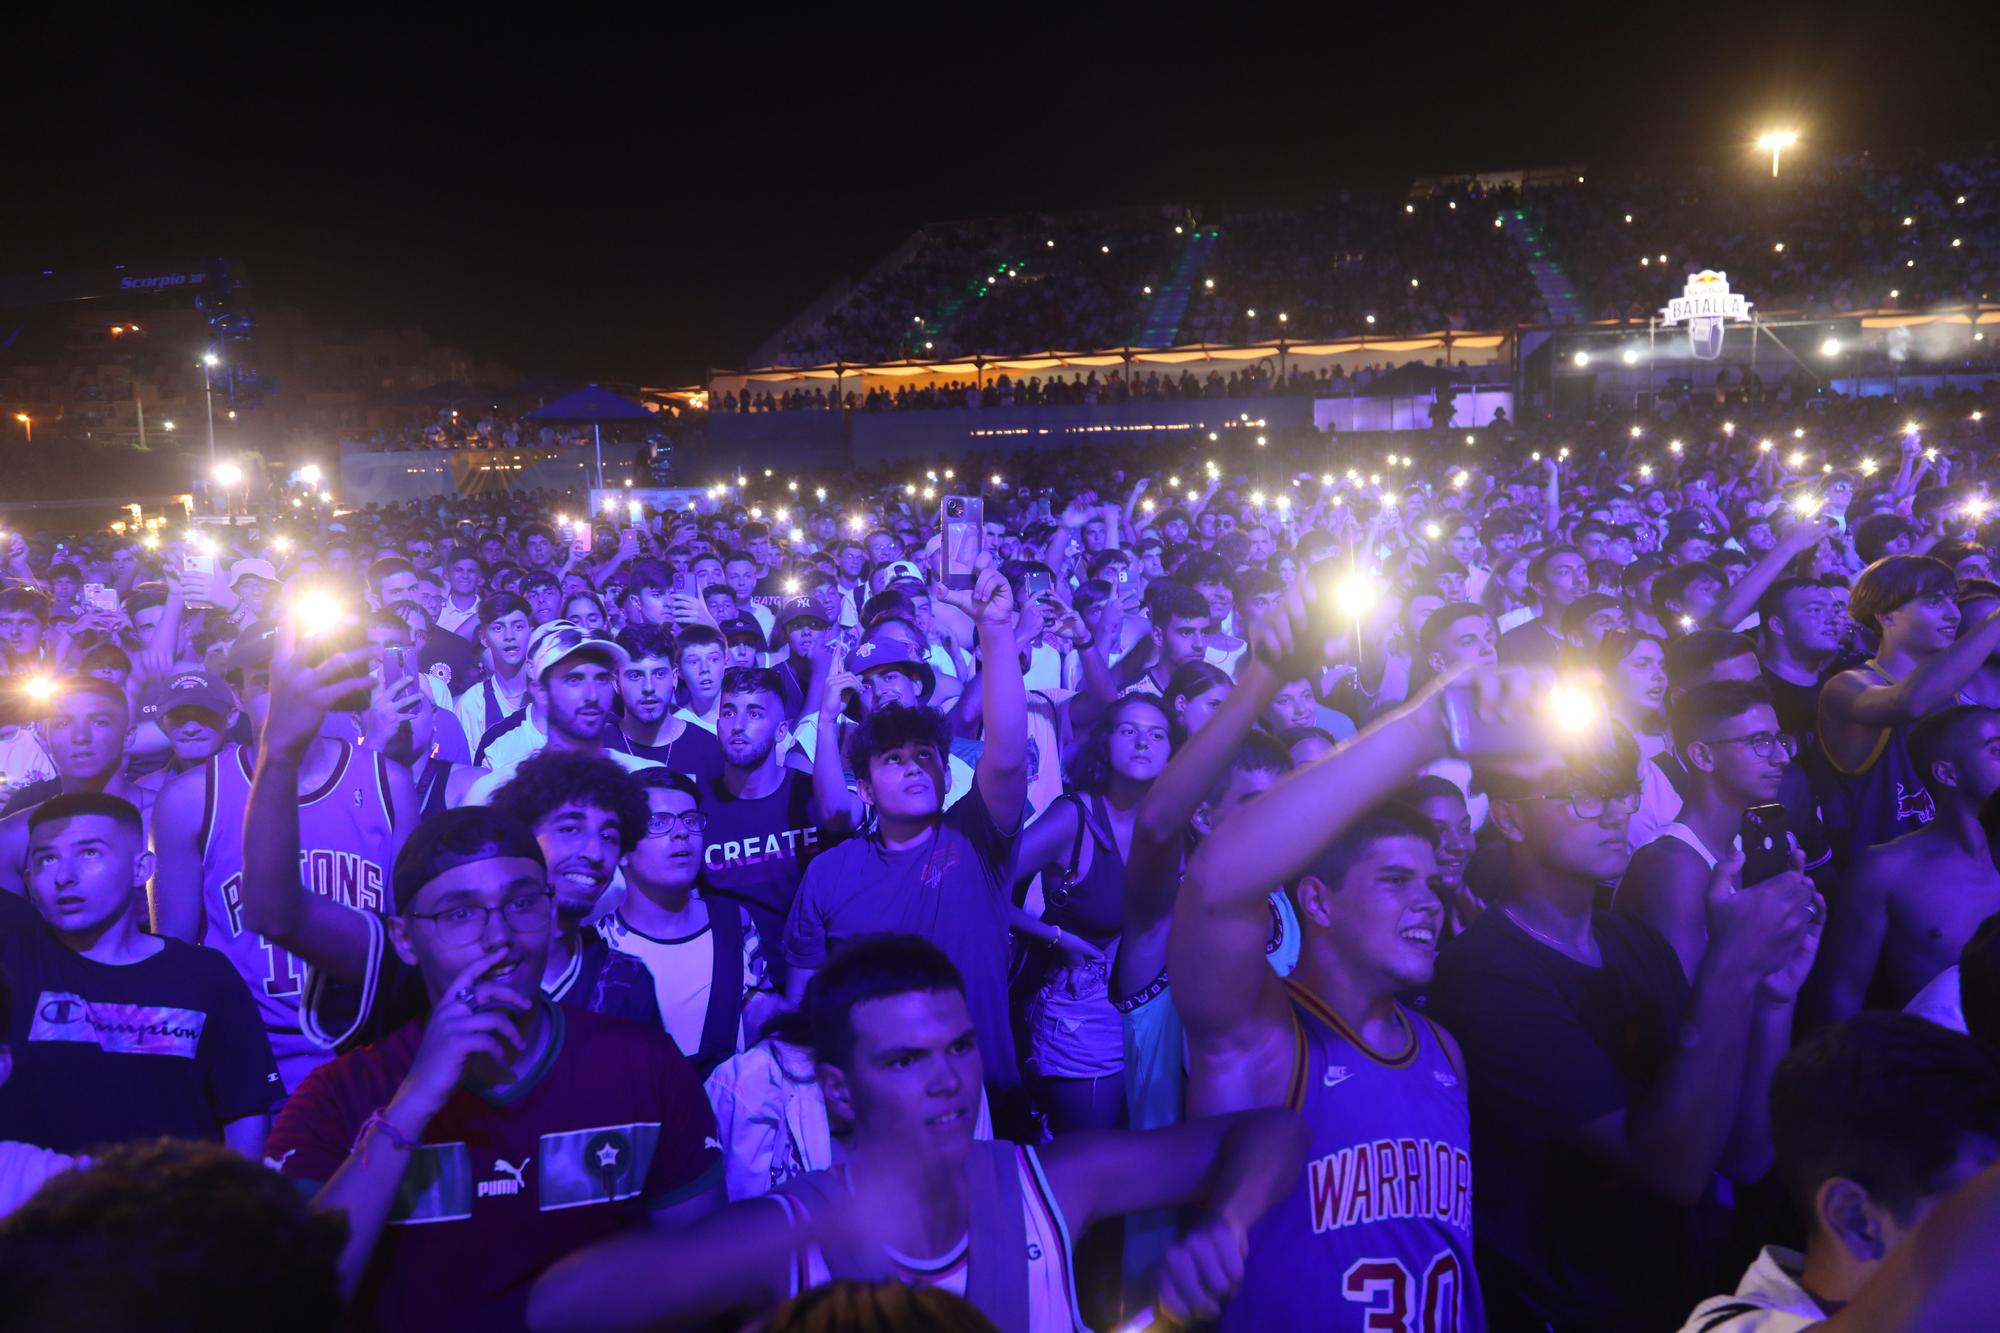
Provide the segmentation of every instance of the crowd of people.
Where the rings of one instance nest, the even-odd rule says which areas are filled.
[[[1137,401],[1189,401],[1276,396],[1323,397],[1354,394],[1401,367],[1391,362],[1366,363],[1351,372],[1337,363],[1310,369],[1293,363],[1282,372],[1275,352],[1266,360],[1224,371],[1213,367],[1201,376],[1184,367],[1178,375],[1110,369],[1100,376],[1095,369],[1023,378],[997,370],[989,380],[928,385],[827,392],[826,388],[724,392],[716,405],[725,413],[844,410],[861,412],[1109,404]],[[1498,367],[1470,367],[1461,361],[1451,368],[1468,379],[1498,379]],[[1430,369],[1446,370],[1445,358],[1437,357]]]
[[[1809,155],[1775,179],[1760,178],[1758,157],[1677,170],[1604,168],[1524,187],[1471,180],[1404,190],[1348,190],[1313,200],[1219,209],[1178,206],[1124,213],[1018,217],[930,227],[815,318],[775,341],[767,359],[786,365],[956,359],[1203,342],[1233,344],[1508,327],[1556,318],[1530,266],[1539,256],[1567,275],[1589,318],[1646,320],[1678,292],[1681,273],[1720,269],[1761,308],[1819,314],[1886,307],[1910,310],[1988,300],[1995,288],[2000,209],[1981,185],[1994,175],[1991,153]],[[1155,308],[1170,290],[1185,297],[1170,318]],[[1521,222],[1527,245],[1505,224]]]
[[[187,533],[7,532],[0,568],[0,1329],[198,1327],[615,1329],[668,1327],[1110,1329],[1211,1321],[1223,1329],[1882,1330],[1984,1327],[2000,1222],[2000,592],[1988,398],[1968,391],[1911,401],[1662,402],[1648,415],[1404,435],[1371,447],[1304,433],[991,454],[905,471],[741,481],[684,510],[588,518],[547,492],[291,512]]]
[[[1746,186],[1744,168],[1697,167],[1683,172],[1593,170],[1582,185],[1530,192],[1529,199],[1542,236],[1589,302],[1592,318],[1646,318],[1677,292],[1681,274],[1716,268],[1764,309],[1814,313],[1972,304],[1990,299],[1997,278],[1993,257],[2000,242],[2000,207],[1984,185],[1993,179],[1995,160],[1990,152],[1971,155],[1836,154],[1792,162],[1781,177]]]

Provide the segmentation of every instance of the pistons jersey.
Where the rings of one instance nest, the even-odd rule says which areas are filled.
[[[203,870],[204,944],[224,953],[244,978],[257,1005],[288,1095],[313,1068],[333,1054],[302,1033],[299,1013],[306,965],[282,947],[244,928],[241,892],[245,819],[252,774],[252,756],[234,744],[207,761],[204,770],[204,813],[200,831]],[[385,758],[340,740],[338,756],[327,779],[298,799],[301,880],[307,889],[358,911],[379,912],[388,909],[393,817]]]
[[[1485,1326],[1473,1258],[1470,1114],[1464,1078],[1433,1022],[1399,1005],[1395,1015],[1406,1039],[1389,1055],[1372,1051],[1318,996],[1288,980],[1297,1046],[1287,1105],[1301,1112],[1312,1135],[1307,1159],[1289,1192],[1251,1230],[1243,1280],[1223,1314],[1224,1331],[1292,1329],[1393,1329],[1424,1333],[1483,1333]]]

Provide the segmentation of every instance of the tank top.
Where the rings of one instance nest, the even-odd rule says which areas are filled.
[[[1857,770],[1843,770],[1824,750],[1825,724],[1820,725],[1822,764],[1818,766],[1823,812],[1838,857],[1843,863],[1873,846],[1922,828],[1936,816],[1934,802],[1922,783],[1908,750],[1909,723],[1882,730],[1867,760]],[[1885,685],[1896,683],[1873,658],[1859,667]],[[1962,691],[1956,702],[1966,702]]]
[[[1696,853],[1710,870],[1714,869],[1717,863],[1717,858],[1694,831],[1681,822],[1676,821],[1661,828],[1658,836],[1662,838],[1671,838],[1684,844]]]
[[[1470,1115],[1464,1078],[1430,1020],[1399,1005],[1396,1012],[1409,1040],[1398,1055],[1374,1053],[1312,992],[1287,981],[1295,1025],[1296,1055],[1287,1105],[1303,1114],[1311,1134],[1308,1157],[1289,1193],[1252,1228],[1243,1279],[1220,1321],[1222,1330],[1385,1328],[1481,1333],[1485,1325],[1473,1255]]]
[[[302,1033],[299,1012],[306,966],[289,951],[244,928],[242,914],[243,831],[252,772],[249,752],[231,745],[204,764],[204,811],[199,837],[203,863],[204,944],[225,954],[245,980],[262,1020],[287,1093],[332,1053]],[[379,912],[388,910],[389,856],[393,824],[385,757],[339,740],[339,753],[328,776],[313,791],[298,796],[301,879],[308,890],[360,911]]]
[[[976,1143],[968,1168],[974,1188],[969,1201],[975,1213],[966,1237],[940,1257],[916,1258],[887,1252],[897,1279],[909,1285],[935,1286],[969,1299],[1005,1333],[1050,1333],[1088,1329],[1077,1307],[1070,1231],[1034,1148],[996,1140]],[[794,1227],[806,1223],[816,1202],[847,1187],[844,1164],[791,1180],[767,1197],[778,1202]],[[791,1265],[790,1295],[848,1276],[867,1276],[852,1269],[853,1261],[826,1253],[816,1244],[802,1248]],[[972,1251],[1011,1250],[1024,1239],[1025,1261],[1002,1259],[983,1272],[975,1272]],[[995,1214],[1018,1206],[1019,1221]],[[985,1178],[1005,1174],[1012,1181]]]
[[[1076,802],[1077,826],[1067,864],[1052,884],[1045,878],[1045,921],[1102,948],[1122,933],[1124,863],[1111,833],[1108,805],[1101,796],[1079,797],[1072,795],[1062,798]],[[1094,845],[1088,869],[1079,871],[1085,837]]]

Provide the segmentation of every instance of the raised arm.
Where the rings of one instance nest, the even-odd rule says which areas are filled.
[[[243,925],[331,976],[348,981],[361,981],[366,971],[372,933],[364,914],[306,889],[299,874],[300,849],[298,791],[301,768],[333,702],[352,684],[349,673],[366,662],[366,648],[337,655],[314,667],[298,653],[294,628],[289,619],[280,631],[271,666],[271,697],[246,811],[242,889]],[[403,783],[404,805],[415,805],[406,774]]]
[[[1827,682],[1822,695],[1822,709],[1838,720],[1867,729],[1885,729],[1919,719],[1949,705],[1986,660],[2000,649],[2000,612],[1996,612],[1963,633],[1948,648],[1918,665],[1899,681],[1887,684],[1873,684],[1853,672],[1844,672]]]
[[[1014,629],[1014,607],[1011,589],[989,555],[980,555],[976,587],[969,594],[935,587],[933,596],[957,607],[976,622],[981,662],[980,685],[983,748],[975,772],[975,783],[997,829],[1017,830],[1027,799],[1027,718],[1026,695]]]
[[[199,768],[170,778],[155,802],[150,820],[157,868],[149,890],[153,934],[199,944],[204,929],[202,824],[207,813],[205,770]],[[292,876],[297,882],[296,859]]]
[[[1780,532],[1774,545],[1726,591],[1707,618],[1706,625],[1731,630],[1753,612],[1765,591],[1782,576],[1787,565],[1802,552],[1810,549],[1832,530],[1831,518],[1818,514],[1788,526]]]
[[[845,670],[843,649],[834,646],[825,672],[819,672],[819,698],[813,759],[813,816],[822,833],[843,834],[860,823],[864,813],[860,797],[848,789],[841,754],[840,714],[848,694],[859,690],[858,678]]]
[[[1370,728],[1344,749],[1290,773],[1219,826],[1190,860],[1175,907],[1167,962],[1176,1004],[1188,1034],[1192,1067],[1198,1072],[1248,1064],[1258,1066],[1290,1058],[1290,1011],[1278,978],[1263,961],[1269,928],[1266,899],[1271,890],[1300,876],[1326,847],[1376,805],[1411,780],[1421,766],[1449,753],[1435,691]]]

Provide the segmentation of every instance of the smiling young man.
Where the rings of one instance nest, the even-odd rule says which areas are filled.
[[[315,1072],[286,1105],[265,1152],[280,1172],[313,1192],[317,1206],[346,1215],[349,1237],[340,1262],[341,1285],[361,1323],[386,1330],[520,1326],[532,1280],[548,1265],[574,1250],[635,1226],[680,1227],[711,1210],[723,1197],[714,1119],[690,1065],[662,1034],[550,1002],[542,987],[555,919],[542,851],[521,820],[495,810],[466,807],[423,824],[396,861],[389,940],[400,963],[420,978],[425,1012]]]
[[[1151,1133],[1109,1131],[1063,1138],[1034,1148],[973,1138],[984,1071],[964,982],[938,948],[910,935],[885,935],[857,943],[830,958],[812,983],[810,1008],[819,1081],[830,1111],[851,1126],[844,1163],[790,1180],[771,1196],[742,1201],[674,1236],[615,1239],[562,1263],[535,1285],[528,1325],[541,1332],[689,1326],[730,1312],[761,1314],[801,1291],[842,1279],[890,1280],[960,1293],[999,1328],[1044,1333],[1081,1328],[1071,1241],[1097,1221],[1148,1208],[1200,1203],[1200,1218],[1168,1252],[1158,1272],[1158,1307],[1170,1317],[1212,1316],[1239,1278],[1245,1234],[1277,1197],[1299,1160],[1304,1137],[1295,1117],[1271,1110],[1206,1119]]]
[[[658,768],[634,776],[650,808],[645,829],[622,861],[627,891],[619,909],[596,925],[611,948],[639,959],[651,974],[663,1026],[704,1076],[722,1060],[742,1049],[745,1035],[758,1028],[752,1003],[769,996],[758,929],[746,907],[695,889],[703,861],[704,832],[710,820],[699,807],[699,790],[687,776]]]
[[[1485,1327],[1473,1257],[1471,1132],[1463,1063],[1452,1037],[1398,1000],[1430,982],[1447,914],[1433,884],[1439,874],[1430,822],[1413,810],[1383,802],[1426,764],[1448,753],[1439,695],[1433,690],[1339,752],[1282,778],[1214,829],[1191,858],[1175,902],[1168,970],[1188,1049],[1188,1111],[1195,1114],[1281,1106],[1302,1111],[1312,1135],[1308,1167],[1295,1175],[1289,1199],[1252,1231],[1244,1284],[1223,1317],[1224,1329],[1292,1328],[1338,1320],[1334,1310],[1398,1311],[1398,1318],[1471,1331]],[[1288,883],[1303,933],[1297,968],[1282,981],[1267,961],[1271,889]]]
[[[676,714],[674,702],[678,683],[677,650],[670,631],[656,624],[629,625],[616,636],[616,643],[627,654],[625,664],[618,669],[616,683],[623,714],[619,726],[625,750],[651,761],[704,782],[720,774],[724,762],[716,734]]]
[[[254,1159],[263,1145],[271,1111],[283,1092],[256,1010],[235,971],[215,952],[141,932],[136,908],[153,868],[136,808],[117,796],[81,792],[54,797],[30,813],[29,902],[0,893],[0,961],[17,997],[11,1029],[0,1036],[14,1063],[13,1077],[0,1092],[0,1139],[23,1140],[67,1154],[158,1135],[223,1141]]]

